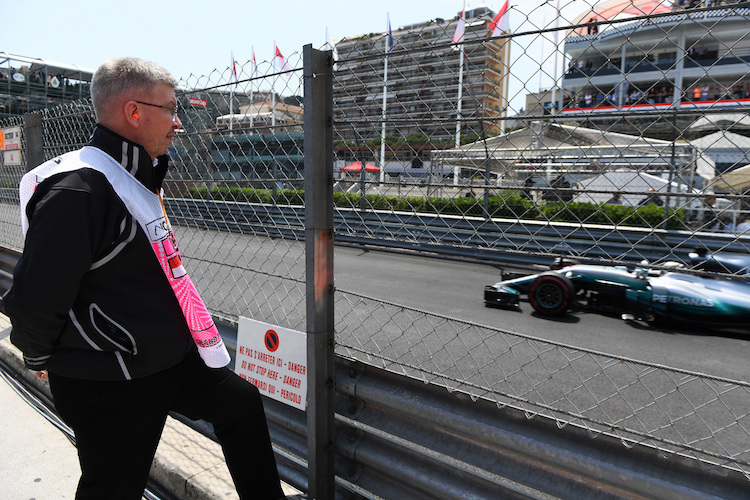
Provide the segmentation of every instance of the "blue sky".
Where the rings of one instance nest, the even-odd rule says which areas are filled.
[[[324,46],[327,28],[332,39],[386,30],[386,18],[389,13],[393,28],[421,22],[438,17],[453,18],[462,8],[462,0],[383,0],[364,2],[349,0],[280,0],[276,2],[227,0],[200,1],[192,0],[131,0],[126,2],[27,0],[0,0],[0,18],[4,19],[0,33],[0,51],[93,69],[110,57],[133,56],[151,60],[167,68],[178,78],[209,75],[215,71],[228,71],[232,52],[239,64],[249,61],[253,47],[259,64],[272,60],[274,41],[293,67],[301,66],[301,48],[310,42],[317,48]],[[517,109],[524,105],[523,94],[551,87],[553,73],[552,42],[535,36],[517,40],[511,55],[515,61],[511,91],[512,107]],[[511,0],[511,29],[529,31],[552,24],[555,13],[555,1]],[[569,18],[585,9],[588,1],[560,0],[563,16]],[[502,0],[467,2],[467,9],[485,5],[497,11]],[[544,74],[538,72],[539,58],[547,58]]]

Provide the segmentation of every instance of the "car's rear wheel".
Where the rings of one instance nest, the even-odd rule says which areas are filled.
[[[543,315],[550,316],[557,316],[565,314],[569,309],[574,300],[575,294],[575,287],[570,279],[558,273],[550,272],[541,274],[532,283],[528,295],[529,300],[534,310]]]

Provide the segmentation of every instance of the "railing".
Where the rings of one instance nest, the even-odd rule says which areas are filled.
[[[588,224],[578,224],[506,219],[485,220],[478,217],[460,217],[407,213],[369,211],[364,213],[351,209],[338,209],[334,216],[337,244],[371,245],[376,247],[433,253],[443,256],[482,260],[508,264],[552,263],[556,257],[563,255],[587,261],[637,263],[646,260],[654,264],[670,261],[688,262],[688,253],[698,250],[746,253],[750,240],[721,233],[656,230]],[[240,203],[210,200],[170,199],[164,201],[171,220],[177,224],[247,234],[258,234],[304,240],[304,207]],[[549,256],[540,258],[539,253]]]

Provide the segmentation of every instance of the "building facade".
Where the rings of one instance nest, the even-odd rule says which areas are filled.
[[[337,124],[337,140],[353,147],[379,141],[384,131],[391,144],[405,140],[410,144],[425,143],[452,145],[463,135],[496,135],[502,128],[506,114],[508,74],[505,69],[508,62],[510,43],[501,37],[491,38],[489,24],[494,15],[487,7],[466,11],[463,48],[451,43],[460,17],[447,20],[437,19],[392,30],[393,48],[388,48],[389,32],[384,32],[344,38],[335,44],[339,59],[334,72],[334,111]]]
[[[750,9],[732,1],[715,2],[660,2],[653,11],[655,17],[620,23],[615,11],[607,11],[607,5],[617,3],[611,0],[599,4],[587,18],[579,20],[589,26],[571,31],[565,40],[564,50],[568,66],[561,82],[564,98],[557,111],[563,115],[596,123],[606,122],[610,130],[633,133],[648,125],[649,132],[670,139],[680,137],[693,121],[709,110],[746,111],[750,108],[750,40],[747,29],[750,18]],[[679,111],[671,120],[655,120],[654,112],[668,112]],[[621,115],[628,112],[628,120],[604,118],[607,114]],[[715,7],[711,11],[702,7]],[[613,17],[607,18],[605,12]]]

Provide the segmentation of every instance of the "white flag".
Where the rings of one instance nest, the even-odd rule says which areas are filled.
[[[328,30],[326,29],[327,48],[332,51],[332,57],[334,62],[333,69],[336,70],[337,68],[336,62],[339,60],[339,56],[336,47],[332,41],[328,33]]]
[[[505,32],[509,32],[508,0],[504,0],[503,4],[498,12],[489,25],[491,32],[492,37],[501,35]]]
[[[288,64],[286,60],[279,50],[278,46],[275,46],[275,54],[274,61],[275,65],[278,70],[283,72],[287,72],[287,77],[291,76],[290,72],[293,71],[289,64]]]
[[[459,17],[454,34],[452,40],[455,43],[460,43],[463,39],[464,34],[465,30],[465,22],[464,18],[465,14],[465,11],[462,11]]]

